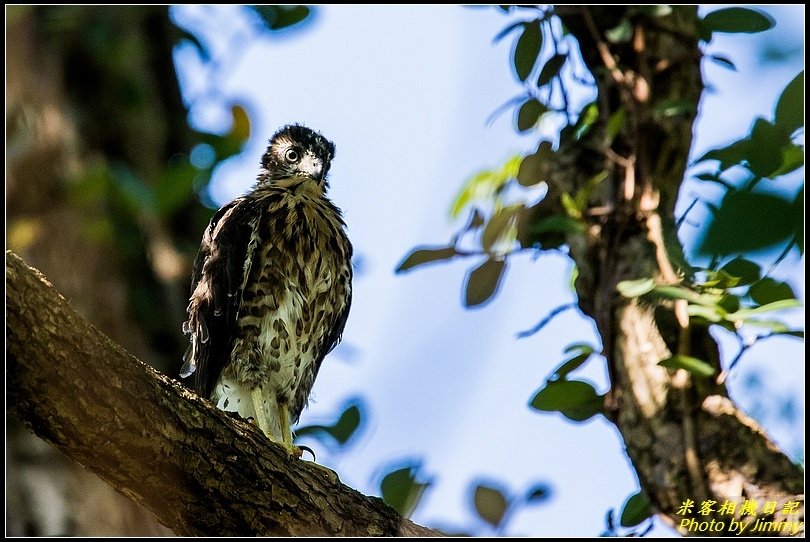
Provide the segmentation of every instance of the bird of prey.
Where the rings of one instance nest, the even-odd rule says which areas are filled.
[[[292,454],[301,455],[292,442],[291,425],[297,422],[308,398],[323,359],[340,341],[350,308],[352,292],[352,246],[346,234],[341,212],[326,196],[327,177],[336,146],[320,134],[301,125],[288,125],[276,132],[262,158],[257,183],[251,191],[220,208],[207,226],[194,264],[190,300],[183,329],[190,341],[180,373],[183,378],[193,375],[192,385],[200,395],[210,398],[222,410],[238,413],[242,418],[252,418],[269,438],[283,445]]]

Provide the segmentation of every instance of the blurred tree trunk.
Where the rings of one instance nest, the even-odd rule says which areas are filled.
[[[172,375],[183,344],[180,331],[188,265],[168,240],[167,225],[153,216],[143,216],[137,221],[127,221],[109,179],[111,169],[122,168],[146,182],[153,182],[175,153],[188,152],[191,141],[171,55],[177,30],[170,22],[167,7],[12,6],[6,10],[6,58],[7,246],[46,273],[77,309],[105,333],[142,358],[157,361],[160,369]],[[87,472],[7,418],[7,535],[163,535],[172,533],[156,523],[152,514],[118,493],[94,475]]]

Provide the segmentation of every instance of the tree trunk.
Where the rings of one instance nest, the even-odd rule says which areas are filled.
[[[735,519],[753,523],[754,516],[739,516],[739,503],[746,499],[779,502],[777,513],[756,516],[764,521],[801,521],[803,534],[803,470],[788,459],[752,420],[738,409],[722,384],[714,380],[699,380],[682,369],[672,372],[657,363],[675,354],[691,355],[713,364],[720,371],[718,348],[705,327],[692,325],[681,302],[656,305],[622,297],[616,289],[620,281],[651,277],[659,284],[680,283],[679,254],[674,208],[689,156],[692,128],[703,86],[700,73],[701,54],[695,28],[697,7],[676,6],[670,15],[656,18],[630,15],[628,8],[557,6],[556,10],[568,30],[578,39],[584,60],[597,82],[600,119],[586,136],[562,146],[555,156],[544,213],[564,213],[558,196],[583,188],[598,174],[606,172],[608,177],[594,192],[584,214],[589,226],[584,236],[570,239],[571,254],[580,272],[576,284],[580,308],[595,321],[603,342],[603,353],[608,362],[612,388],[606,399],[607,414],[619,428],[643,489],[655,511],[683,534],[708,534],[689,527],[688,519],[725,521],[723,530],[715,534],[733,534],[729,515],[717,515],[717,508],[727,499],[738,503]],[[632,38],[626,43],[611,43],[604,34],[627,16],[632,23]],[[624,130],[613,139],[608,135],[607,122],[622,108],[627,116]],[[661,114],[663,103],[679,103],[684,111],[673,115]],[[801,507],[788,516],[780,512],[787,501],[801,501]],[[712,514],[695,515],[704,501],[716,501]],[[689,499],[697,503],[688,515],[678,508]],[[751,527],[745,534],[776,534],[772,532],[754,533]]]
[[[7,251],[7,408],[41,437],[115,487],[126,496],[151,510],[164,525],[181,535],[256,536],[337,536],[434,536],[439,534],[401,517],[378,498],[367,497],[340,483],[334,471],[290,457],[252,425],[233,419],[174,380],[134,358],[79,316],[38,271],[29,268],[13,252]]]

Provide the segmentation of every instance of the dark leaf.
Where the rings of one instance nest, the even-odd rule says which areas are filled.
[[[526,209],[521,205],[515,205],[500,209],[490,218],[485,227],[481,238],[482,248],[486,251],[490,251],[498,243],[504,240],[507,235],[507,231],[511,228],[516,228],[515,220],[516,216],[521,210]]]
[[[591,354],[590,352],[586,352],[577,355],[563,363],[554,373],[558,379],[563,379],[571,372],[578,368],[590,358]]]
[[[761,269],[759,265],[749,260],[742,258],[734,258],[720,269],[732,277],[740,279],[735,285],[741,285],[752,284],[761,278]]]
[[[692,356],[682,355],[678,354],[659,362],[659,365],[671,369],[684,369],[694,375],[707,378],[713,376],[716,372],[715,368],[710,365],[706,362]]]
[[[751,145],[748,138],[736,141],[726,147],[710,150],[695,161],[698,162],[709,160],[718,160],[720,163],[720,170],[726,170],[733,166],[741,163],[747,158]]]
[[[540,19],[524,23],[524,29],[515,47],[514,56],[514,66],[518,77],[520,81],[525,81],[531,73],[536,63],[542,44],[542,34],[541,32]]]
[[[360,407],[356,404],[351,404],[344,409],[335,424],[329,425],[311,425],[298,428],[295,432],[296,437],[309,436],[319,438],[324,435],[328,436],[332,439],[339,445],[345,445],[356,432],[360,426],[361,420],[361,412]]]
[[[472,270],[467,277],[466,283],[465,306],[472,307],[483,304],[489,300],[496,292],[501,280],[505,267],[505,260],[489,259],[478,267]]]
[[[440,248],[428,248],[416,249],[409,254],[396,268],[396,272],[399,273],[424,264],[445,260],[452,258],[458,254],[454,247],[442,247]]]
[[[574,138],[578,140],[588,133],[593,125],[599,119],[599,109],[596,103],[592,102],[584,107],[581,111],[575,126],[574,134]]]
[[[746,155],[750,170],[755,174],[761,177],[770,177],[781,167],[784,160],[784,149],[790,144],[789,135],[786,131],[762,118],[758,118],[755,122],[750,135],[751,144]]]
[[[651,516],[652,512],[649,501],[641,491],[627,498],[622,511],[620,521],[620,525],[624,527],[632,527],[637,525]]]
[[[518,111],[517,122],[518,130],[522,132],[528,131],[536,125],[541,117],[548,109],[547,107],[536,99],[532,98],[522,104]]]
[[[309,16],[310,12],[310,8],[303,6],[263,5],[255,5],[249,7],[257,13],[267,29],[273,31],[280,30],[301,22]]]
[[[583,421],[601,412],[603,407],[604,398],[598,395],[593,386],[585,382],[576,380],[558,380],[548,382],[539,390],[530,402],[531,407],[540,411],[558,411],[573,421]]]
[[[785,242],[793,237],[796,220],[791,220],[794,215],[792,203],[780,196],[766,193],[730,191],[725,196],[703,232],[703,237],[697,244],[698,253],[708,255],[718,255],[737,254],[761,249]]]
[[[735,7],[716,10],[706,15],[703,19],[703,23],[710,31],[729,33],[758,33],[772,28],[776,23],[771,16],[762,12],[747,8]]]
[[[420,475],[421,463],[416,462],[409,465],[390,472],[384,476],[380,484],[381,495],[384,501],[401,515],[407,517],[411,514],[418,504],[427,488],[431,485],[431,481],[426,481]]]
[[[775,112],[775,123],[784,129],[788,134],[792,134],[796,130],[804,125],[804,85],[803,78],[804,72],[802,71],[789,83],[783,91],[778,101]]]
[[[796,296],[792,289],[787,283],[775,280],[769,277],[765,277],[753,284],[749,289],[748,294],[754,302],[760,305],[766,305],[773,302],[788,299],[795,299]]]
[[[482,484],[475,487],[473,499],[475,510],[481,518],[494,527],[499,526],[504,517],[508,506],[508,500],[500,490]]]
[[[567,55],[561,54],[554,54],[544,65],[538,77],[537,86],[541,87],[549,83],[554,77],[558,75],[567,58]]]
[[[523,158],[517,176],[518,182],[523,186],[533,186],[541,182],[545,181],[549,166],[549,161],[553,154],[552,146],[550,142],[546,141],[541,141],[536,152]]]
[[[577,234],[585,232],[585,223],[567,215],[553,215],[536,222],[531,229],[531,233],[536,236],[550,232],[556,232],[568,234]]]
[[[528,503],[536,504],[548,499],[551,495],[552,491],[551,487],[547,484],[543,483],[539,483],[532,487],[526,492],[525,501]]]

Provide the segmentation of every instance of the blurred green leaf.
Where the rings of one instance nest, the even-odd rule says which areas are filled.
[[[789,299],[795,299],[796,296],[792,289],[787,283],[775,280],[769,277],[765,277],[756,282],[749,288],[748,295],[759,305],[767,305],[774,302]]]
[[[310,8],[299,5],[288,6],[280,5],[254,5],[248,6],[257,13],[267,29],[273,31],[280,30],[301,22],[309,16],[310,12]]]
[[[622,132],[624,128],[626,120],[626,111],[624,107],[620,107],[612,114],[608,120],[607,127],[608,140],[613,141],[616,137],[616,136]]]
[[[618,25],[605,31],[605,36],[610,43],[623,43],[627,42],[632,38],[633,30],[632,24],[628,18],[622,18]]]
[[[659,365],[671,369],[684,369],[694,375],[707,378],[712,376],[717,372],[714,368],[706,362],[691,356],[678,354],[659,362]]]
[[[735,258],[723,266],[720,270],[731,276],[739,279],[739,282],[733,286],[751,284],[760,279],[761,275],[761,269],[759,265],[749,260],[742,258]]]
[[[495,294],[500,283],[505,268],[506,262],[502,260],[489,259],[482,264],[471,271],[467,276],[466,283],[465,306],[472,307],[483,304],[489,300]]]
[[[786,87],[781,94],[776,107],[775,114],[775,123],[784,129],[788,134],[792,134],[796,130],[804,125],[804,84],[803,77],[804,73],[802,70]]]
[[[743,321],[753,316],[755,316],[769,312],[799,307],[802,305],[801,301],[794,299],[782,299],[761,306],[743,309],[737,311],[733,313],[726,315],[726,319],[733,321]]]
[[[566,215],[554,215],[542,219],[532,225],[531,229],[532,235],[538,235],[549,232],[558,232],[568,234],[576,234],[583,233],[586,229],[585,224],[581,221]]]
[[[481,484],[475,487],[473,499],[475,510],[481,518],[494,527],[498,527],[505,516],[508,506],[508,501],[504,494],[498,489]]]
[[[522,132],[528,131],[536,125],[543,114],[548,111],[547,107],[536,99],[532,98],[522,104],[518,111],[517,122],[518,130]]]
[[[401,515],[408,518],[419,503],[426,489],[431,485],[431,481],[425,480],[421,472],[422,467],[421,462],[414,462],[406,466],[390,472],[384,476],[380,484],[381,495],[384,501]]]
[[[637,525],[651,516],[652,512],[650,504],[648,499],[641,491],[628,497],[621,512],[620,525],[624,527],[632,527]]]
[[[457,250],[453,247],[442,247],[440,248],[422,248],[413,250],[396,268],[396,272],[399,273],[424,264],[450,259],[457,255]]]
[[[750,135],[751,143],[745,157],[752,172],[761,177],[770,177],[780,168],[784,161],[784,149],[791,144],[788,133],[780,127],[773,124],[759,117],[755,122]]]
[[[524,23],[524,29],[515,47],[513,63],[518,77],[521,82],[526,80],[531,73],[536,63],[542,44],[542,33],[539,19]]]
[[[570,373],[578,368],[590,358],[591,354],[590,352],[586,352],[577,355],[564,362],[554,373],[558,379],[564,379]]]
[[[159,178],[154,191],[157,209],[161,216],[167,217],[185,204],[191,198],[194,191],[194,180],[199,171],[185,158],[170,163]]]
[[[491,204],[497,193],[508,181],[517,177],[522,160],[522,156],[516,155],[511,157],[498,169],[481,171],[471,177],[464,185],[452,205],[450,212],[451,218],[456,218],[465,207],[476,201],[484,201]]]
[[[549,170],[549,162],[553,155],[552,144],[548,141],[543,140],[540,143],[537,150],[532,154],[525,156],[521,161],[517,175],[519,184],[526,187],[533,186],[545,181]]]
[[[558,75],[567,59],[567,55],[561,54],[555,54],[545,63],[539,74],[536,86],[541,87],[550,83],[553,78]]]
[[[703,19],[703,23],[710,31],[729,33],[756,33],[768,30],[774,26],[775,22],[771,16],[763,12],[747,8],[737,7],[730,7],[717,10],[707,14]]]
[[[584,107],[580,113],[579,117],[575,126],[574,138],[578,140],[588,133],[593,125],[598,120],[599,114],[597,103],[593,102]]]
[[[538,391],[530,402],[531,408],[541,411],[558,411],[573,421],[583,421],[597,414],[602,412],[604,401],[603,396],[598,395],[593,386],[585,382],[576,380],[562,380],[548,381],[545,386]]]
[[[579,342],[568,345],[563,351],[564,353],[568,354],[572,353],[585,354],[585,353],[590,354],[596,352],[596,348],[592,345],[588,343],[583,342]]]
[[[655,281],[651,278],[640,278],[640,279],[620,281],[617,285],[617,289],[624,297],[631,298],[635,298],[651,292],[655,287]]]
[[[697,242],[697,253],[708,255],[722,255],[744,253],[769,247],[785,242],[793,236],[797,225],[801,221],[794,211],[792,203],[780,196],[768,193],[754,192],[728,191],[724,197],[720,205],[703,231],[703,237]]]
[[[741,163],[745,160],[749,152],[750,146],[750,142],[747,138],[736,141],[725,147],[709,150],[696,160],[696,162],[711,160],[716,160],[720,162],[720,170],[723,171]]]
[[[772,172],[769,177],[774,178],[790,173],[800,168],[804,165],[804,148],[800,145],[789,143],[781,150],[782,158],[782,162],[779,168]]]
[[[345,445],[348,441],[355,433],[359,427],[361,422],[361,412],[360,408],[357,404],[353,404],[344,409],[335,424],[329,425],[311,425],[298,428],[295,432],[296,437],[309,436],[327,435],[333,439],[338,445]]]
[[[522,204],[518,204],[499,209],[489,220],[486,225],[481,239],[482,247],[487,252],[492,251],[496,245],[510,245],[515,241],[517,234],[517,230],[516,221],[518,213],[525,208]],[[512,246],[508,246],[506,252]]]

